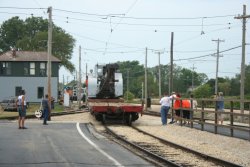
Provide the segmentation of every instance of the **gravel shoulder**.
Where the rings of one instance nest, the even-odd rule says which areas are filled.
[[[250,166],[250,142],[246,140],[238,139],[206,132],[193,129],[186,127],[181,127],[175,124],[169,124],[166,126],[162,126],[160,119],[161,118],[144,115],[132,124],[139,128],[152,134],[178,144],[183,145],[189,148],[200,152],[206,154],[226,160],[244,166]],[[87,123],[91,122],[95,126],[97,130],[103,130],[101,123],[96,121],[90,113],[86,112],[87,113],[74,114],[70,115],[54,116],[51,119],[51,123],[58,122],[74,122]],[[38,121],[40,120],[34,119],[28,119],[27,121]]]

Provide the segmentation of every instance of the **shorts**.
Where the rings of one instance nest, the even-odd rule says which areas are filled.
[[[22,110],[22,106],[18,106],[18,109],[19,117],[25,117],[26,115],[26,106],[24,106],[24,110]]]
[[[180,116],[180,110],[175,110],[175,112],[176,116]]]
[[[188,110],[183,110],[183,118],[190,119],[190,111]]]
[[[218,114],[218,119],[223,119],[224,118],[224,114],[218,113],[217,116]],[[220,112],[224,112],[224,110],[223,109],[219,109],[216,111]]]

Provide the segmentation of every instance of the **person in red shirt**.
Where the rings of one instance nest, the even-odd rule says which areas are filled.
[[[176,123],[179,119],[180,120],[181,115],[180,114],[181,109],[182,107],[183,114],[183,118],[188,119],[190,119],[190,113],[189,108],[190,110],[191,105],[189,100],[180,100],[181,95],[178,93],[177,92],[176,99],[174,105],[175,112],[176,116]]]
[[[190,110],[189,110],[191,107],[190,100],[182,100],[182,108],[184,108],[183,111],[183,118],[188,119],[190,119]],[[186,124],[186,121],[184,121],[184,124]],[[189,125],[189,122],[188,123]]]
[[[181,100],[179,98],[181,97],[179,93],[177,93],[176,96],[173,107],[175,111],[175,115],[176,119],[175,117],[176,123],[180,118],[180,114]]]

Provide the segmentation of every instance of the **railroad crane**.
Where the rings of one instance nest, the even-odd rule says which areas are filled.
[[[88,78],[88,104],[91,114],[93,114],[98,121],[102,121],[105,124],[108,119],[117,120],[122,120],[125,124],[131,125],[131,123],[139,118],[139,113],[142,113],[143,109],[143,105],[137,105],[125,103],[122,97],[123,95],[123,82],[122,73],[118,72],[119,65],[115,63],[114,64],[96,65],[94,71]]]

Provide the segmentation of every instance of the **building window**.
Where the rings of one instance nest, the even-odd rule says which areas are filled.
[[[2,62],[0,65],[0,74],[7,75],[11,75],[11,63],[9,62]]]
[[[29,63],[28,62],[24,62],[24,74],[25,76],[29,75]]]
[[[44,94],[44,87],[38,87],[38,99],[39,99],[43,98]]]
[[[23,87],[15,87],[15,96],[19,96],[21,92],[22,88]]]
[[[35,75],[35,64],[36,63],[32,62],[30,64],[30,75]]]
[[[39,75],[42,76],[46,76],[46,70],[45,63],[40,63],[40,70]]]

